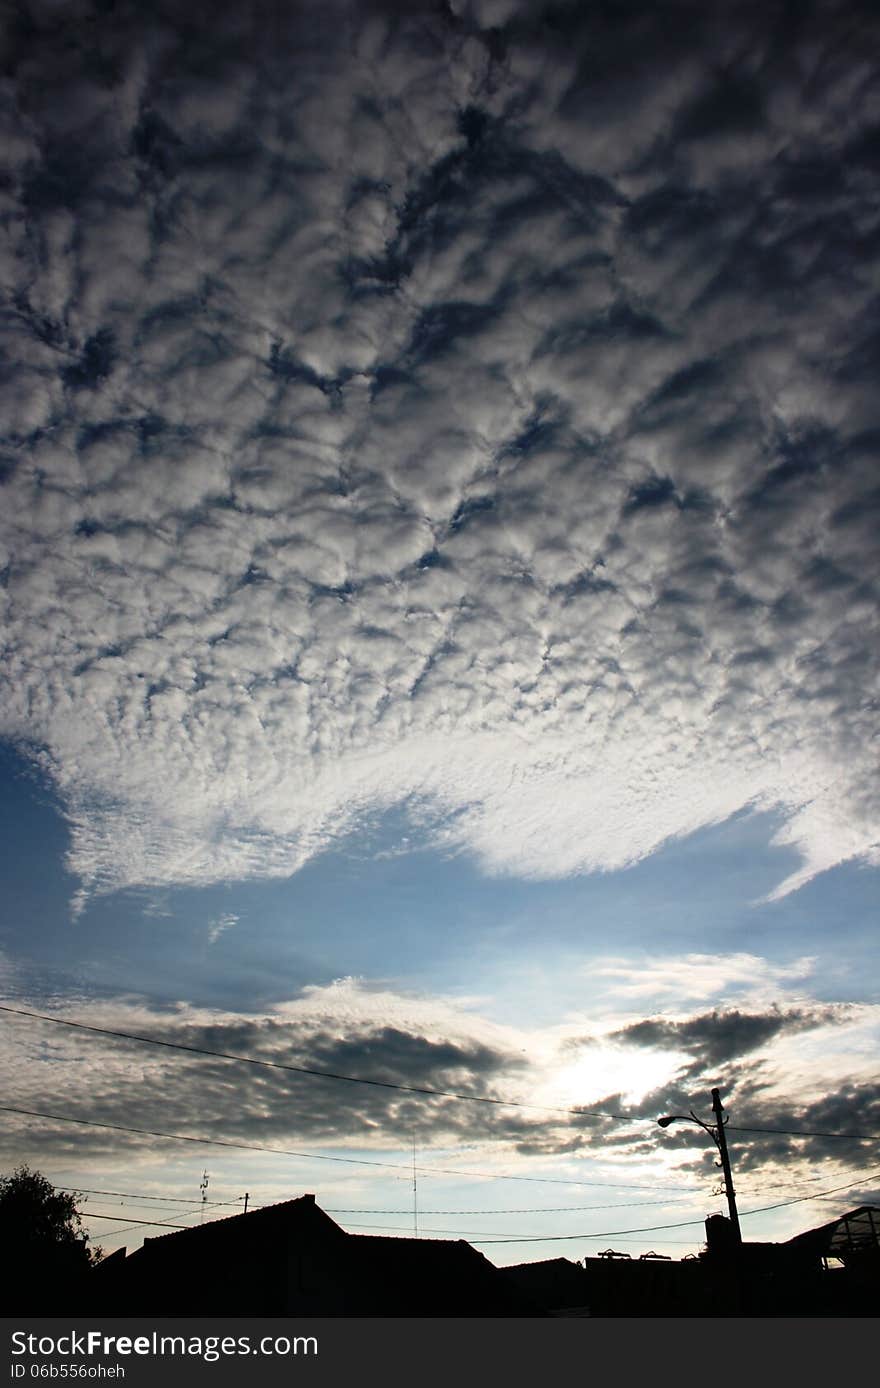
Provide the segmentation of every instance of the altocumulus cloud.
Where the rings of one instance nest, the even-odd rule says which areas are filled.
[[[73,832],[70,860],[84,891],[290,873],[369,812],[405,800],[447,846],[467,846],[488,870],[548,875],[621,867],[744,806],[776,807],[803,863],[779,893],[848,858],[878,862],[878,798],[869,760],[876,704],[876,289],[867,265],[876,248],[876,18],[858,4],[594,7],[505,3],[207,7],[57,4],[33,0],[15,11],[0,94],[7,168],[2,187],[5,362],[2,389],[3,733],[34,748],[63,794]]]

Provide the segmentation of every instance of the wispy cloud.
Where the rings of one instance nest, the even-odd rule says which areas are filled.
[[[691,1006],[713,1000],[719,1003],[746,999],[753,1005],[771,1003],[784,991],[796,984],[803,987],[814,973],[814,958],[804,957],[787,964],[776,964],[760,956],[741,952],[724,955],[693,953],[683,956],[658,957],[639,960],[610,958],[590,966],[590,974],[603,980],[606,994],[620,1005],[638,1005],[640,1000],[652,1000],[659,1006]]]
[[[213,945],[225,933],[237,924],[239,920],[239,916],[231,912],[227,912],[222,914],[210,922],[208,928],[208,942]]]

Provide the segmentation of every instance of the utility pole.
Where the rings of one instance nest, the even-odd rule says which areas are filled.
[[[244,1198],[244,1212],[246,1215],[248,1208],[249,1196],[249,1192],[246,1192]]]
[[[741,1244],[742,1238],[736,1202],[729,1156],[726,1139],[724,1112],[718,1087],[711,1090],[713,1109],[716,1120],[714,1134],[720,1156],[731,1223],[737,1244]]]
[[[725,1191],[728,1204],[731,1229],[737,1246],[741,1245],[742,1237],[736,1203],[729,1156],[726,1139],[724,1111],[721,1102],[719,1089],[714,1087],[711,1091],[715,1124],[711,1125],[703,1121],[691,1110],[690,1115],[678,1114],[666,1115],[657,1120],[660,1127],[666,1128],[675,1121],[685,1121],[692,1122],[700,1127],[710,1135],[718,1149],[721,1160],[720,1165],[723,1171]]]

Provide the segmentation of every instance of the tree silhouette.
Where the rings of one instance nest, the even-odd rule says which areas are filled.
[[[77,1195],[71,1192],[57,1191],[44,1175],[22,1164],[10,1175],[0,1176],[0,1222],[11,1267],[15,1268],[15,1298],[19,1310],[71,1309],[83,1297],[88,1269],[101,1258],[101,1249],[89,1249],[89,1234],[83,1229],[76,1205]]]

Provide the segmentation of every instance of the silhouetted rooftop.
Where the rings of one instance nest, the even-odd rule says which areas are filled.
[[[880,1206],[866,1205],[857,1208],[823,1225],[795,1236],[787,1241],[785,1247],[823,1257],[840,1257],[848,1253],[880,1250]]]
[[[316,1204],[315,1195],[310,1193],[293,1199],[253,1209],[245,1214],[241,1212],[187,1228],[179,1229],[157,1236],[145,1238],[143,1248],[150,1251],[175,1247],[194,1247],[194,1239],[200,1243],[237,1236],[247,1231],[249,1237],[261,1236],[272,1227],[291,1224],[300,1226],[316,1224],[328,1233],[335,1231],[343,1237],[346,1232]]]
[[[306,1312],[331,1315],[542,1315],[485,1257],[465,1241],[348,1233],[317,1205],[312,1194],[151,1238],[116,1270],[114,1307],[124,1313],[288,1314]]]

